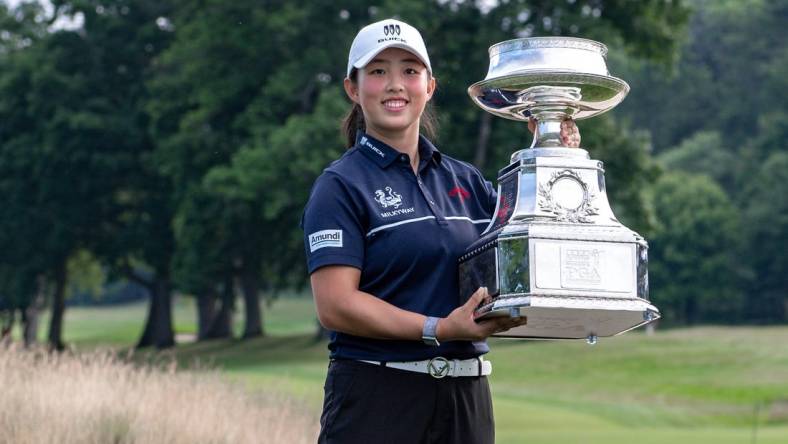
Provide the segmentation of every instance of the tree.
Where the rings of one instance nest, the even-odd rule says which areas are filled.
[[[612,54],[650,60],[667,65],[677,58],[689,11],[682,3],[658,0],[642,2],[615,1],[611,2],[580,1],[574,2],[530,1],[509,1],[483,9],[473,2],[424,2],[412,9],[397,9],[386,3],[381,19],[389,11],[410,11],[403,18],[424,32],[438,82],[438,89],[435,101],[438,107],[442,130],[437,145],[453,156],[473,162],[492,180],[498,169],[508,164],[511,153],[530,144],[530,135],[524,124],[494,117],[471,104],[466,91],[466,87],[484,78],[489,61],[487,49],[491,44],[518,37],[561,35],[583,37],[599,40],[608,45]],[[617,121],[611,114],[579,122],[584,147],[588,147],[593,157],[605,161],[611,202],[619,218],[646,235],[650,224],[648,210],[643,204],[642,192],[657,174],[650,162],[650,139],[642,132],[630,130],[630,124]]]
[[[301,284],[306,273],[305,262],[303,258],[303,241],[300,225],[303,203],[307,200],[314,178],[334,159],[341,153],[342,140],[337,127],[337,117],[345,110],[346,105],[339,88],[333,87],[322,91],[312,114],[293,116],[280,128],[263,141],[240,150],[229,166],[214,168],[206,177],[206,184],[229,201],[245,202],[256,210],[261,222],[256,228],[264,234],[260,247],[268,259],[264,262],[261,271],[272,288],[287,288]],[[312,141],[321,141],[327,148],[316,150]]]
[[[780,40],[788,13],[786,2],[692,0],[687,3],[694,9],[689,26],[689,36],[674,71],[647,61],[614,60],[632,87],[631,95],[617,110],[619,115],[626,115],[633,125],[646,128],[651,132],[658,157],[669,170],[708,174],[724,189],[736,207],[742,221],[742,229],[738,235],[740,250],[726,245],[729,255],[738,255],[740,275],[735,288],[747,301],[738,317],[757,322],[778,322],[786,319],[783,297],[786,286],[781,277],[787,274],[785,248],[771,248],[784,240],[773,230],[780,225],[779,183],[770,181],[781,174],[773,167],[780,162],[771,156],[784,148],[788,130],[782,93],[788,85],[788,54]]]
[[[699,131],[716,131],[723,136],[723,148],[735,151],[747,143],[757,131],[757,116],[784,109],[784,102],[781,98],[788,72],[788,54],[782,41],[785,23],[788,18],[788,3],[758,0],[740,1],[690,0],[688,4],[693,11],[689,26],[689,38],[682,48],[680,60],[673,71],[650,62],[630,60],[618,67],[626,72],[626,80],[632,85],[632,93],[620,108],[621,113],[627,115],[640,126],[649,129],[653,137],[656,153],[677,145],[684,139]]]
[[[257,146],[295,114],[309,114],[328,79],[338,79],[346,49],[324,44],[325,36],[350,41],[358,23],[368,15],[355,13],[366,9],[362,2],[349,6],[346,18],[331,4],[293,6],[285,2],[262,3],[249,1],[231,2],[210,1],[198,8],[183,4],[172,20],[178,36],[164,56],[151,85],[157,96],[148,104],[153,116],[152,132],[160,142],[156,156],[161,170],[173,183],[176,200],[181,203],[178,218],[201,226],[179,225],[179,264],[192,263],[194,267],[179,267],[179,281],[197,283],[201,289],[191,288],[198,294],[211,294],[213,288],[222,287],[232,295],[233,282],[237,282],[244,299],[246,319],[243,336],[248,338],[264,332],[259,297],[262,291],[277,288],[278,282],[293,282],[280,276],[294,276],[293,260],[294,252],[270,246],[283,240],[277,233],[285,233],[286,245],[292,246],[293,231],[298,219],[274,216],[279,224],[287,223],[287,229],[267,221],[261,208],[277,200],[267,195],[260,198],[260,193],[272,193],[283,185],[254,190],[255,198],[236,198],[237,192],[218,192],[211,176],[213,170],[219,170],[218,177],[234,161],[233,156],[248,146]],[[210,264],[202,264],[199,247],[209,245],[223,254]],[[194,208],[185,202],[196,198],[204,203],[211,217],[198,217]],[[309,172],[299,172],[287,177],[274,175],[289,182]],[[291,155],[284,163],[299,164],[300,160]],[[300,244],[295,250],[298,263],[302,261]],[[196,276],[205,269],[213,269],[208,275]],[[187,241],[193,237],[203,240],[198,243]],[[209,302],[197,306],[210,307]]]
[[[0,83],[0,119],[7,123],[1,130],[0,162],[4,173],[0,188],[8,200],[0,215],[0,223],[6,233],[8,249],[6,263],[20,271],[27,283],[19,284],[29,292],[28,300],[36,294],[38,276],[43,275],[53,281],[52,312],[48,340],[53,348],[63,349],[62,333],[67,277],[66,262],[79,249],[96,241],[94,224],[109,210],[107,194],[117,186],[119,173],[124,167],[124,144],[115,139],[118,122],[113,120],[106,112],[115,105],[105,96],[97,96],[95,84],[101,84],[103,79],[94,59],[84,56],[93,52],[89,40],[75,32],[58,30],[28,40],[23,48],[7,53]]]
[[[229,337],[232,335],[232,316],[235,306],[235,296],[232,283],[233,271],[226,259],[230,253],[226,238],[232,235],[233,227],[223,226],[219,230],[217,222],[223,220],[223,207],[220,200],[216,198],[201,186],[195,185],[180,205],[173,222],[176,241],[176,248],[173,264],[174,280],[180,291],[195,295],[197,300],[198,340]]]
[[[743,193],[743,228],[746,255],[744,259],[750,264],[753,271],[749,284],[745,289],[747,300],[744,312],[749,319],[759,322],[781,322],[788,319],[788,255],[785,250],[788,243],[788,201],[785,197],[788,193],[788,152],[774,152],[762,165],[756,174],[752,176]]]
[[[738,163],[736,157],[732,152],[725,148],[720,133],[713,131],[700,131],[685,139],[676,147],[669,149],[661,154],[658,158],[665,168],[672,171],[681,171],[705,174],[716,181],[731,196],[735,190],[735,183],[737,176],[735,169]]]
[[[707,176],[674,172],[664,174],[654,185],[649,194],[658,222],[657,226],[650,239],[650,275],[651,297],[655,304],[663,310],[664,319],[671,323],[696,323],[702,321],[730,322],[739,320],[743,301],[738,286],[742,275],[737,254],[741,240],[739,215],[725,193]]]
[[[249,264],[234,247],[244,242],[236,236],[238,229],[230,225],[222,203],[206,193],[201,184],[202,178],[212,166],[225,164],[245,139],[248,130],[237,122],[237,117],[254,97],[269,67],[275,63],[275,55],[282,52],[268,39],[258,40],[259,33],[275,36],[275,32],[267,33],[265,23],[273,18],[265,15],[266,7],[249,1],[229,2],[209,1],[199,5],[180,2],[170,21],[176,32],[174,41],[157,65],[149,85],[154,93],[147,105],[152,117],[150,129],[158,144],[154,155],[160,172],[171,184],[178,222],[176,264],[178,283],[198,297],[199,317],[203,322],[205,337],[225,336],[231,334],[230,323],[234,297],[234,276],[237,263]],[[262,326],[255,324],[257,293],[248,297],[246,333],[250,336],[262,333]],[[222,288],[223,297],[218,314],[211,315],[216,303],[217,288]],[[206,206],[204,210],[194,205],[198,202]],[[204,247],[210,247],[212,251],[206,255]]]
[[[142,103],[147,93],[143,83],[150,64],[169,39],[169,32],[157,23],[168,7],[165,1],[55,1],[56,12],[83,19],[78,29],[54,31],[46,35],[39,46],[32,46],[23,53],[33,59],[31,88],[21,88],[16,91],[26,91],[25,98],[33,97],[28,111],[43,128],[29,131],[43,140],[27,140],[45,150],[40,158],[44,165],[29,175],[39,184],[44,177],[47,194],[40,193],[41,204],[37,207],[49,222],[63,228],[50,234],[61,243],[68,241],[61,249],[61,254],[48,253],[47,257],[57,260],[54,274],[56,283],[51,341],[58,342],[62,320],[65,261],[72,253],[82,248],[90,249],[105,262],[117,266],[131,277],[146,282],[152,295],[151,318],[158,319],[157,311],[169,313],[169,308],[156,308],[168,304],[169,291],[166,277],[169,273],[167,192],[150,172],[148,153],[152,150],[152,141],[147,135]],[[140,342],[164,346],[172,344],[172,329],[147,328]],[[156,273],[153,281],[145,281],[128,264],[144,260]],[[24,136],[19,126],[12,126],[16,139]],[[14,113],[26,108],[14,107]]]

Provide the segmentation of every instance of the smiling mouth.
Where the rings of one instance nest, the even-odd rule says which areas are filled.
[[[405,99],[390,99],[383,102],[384,107],[388,110],[392,111],[396,111],[404,109],[408,103]]]

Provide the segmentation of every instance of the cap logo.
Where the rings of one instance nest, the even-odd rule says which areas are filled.
[[[392,24],[387,24],[389,25],[384,25],[384,35],[388,36],[391,35],[400,35],[401,32],[400,25]]]

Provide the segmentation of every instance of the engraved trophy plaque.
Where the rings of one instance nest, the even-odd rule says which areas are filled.
[[[491,46],[489,71],[485,79],[469,87],[468,92],[474,102],[486,111],[507,119],[527,121],[532,117],[537,121],[532,146],[515,152],[509,165],[498,172],[498,202],[491,222],[482,235],[460,259],[460,303],[464,303],[479,286],[486,286],[492,298],[476,309],[476,319],[498,316],[526,317],[528,323],[495,336],[533,338],[586,338],[591,344],[599,337],[616,335],[659,319],[659,310],[648,301],[647,243],[640,235],[624,226],[615,218],[607,199],[602,162],[591,159],[586,150],[562,146],[560,135],[561,122],[567,118],[582,119],[606,112],[621,102],[630,88],[625,82],[608,74],[605,58],[607,47],[595,41],[564,37],[514,39]]]

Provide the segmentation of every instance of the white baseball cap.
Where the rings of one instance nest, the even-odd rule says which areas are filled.
[[[401,48],[414,54],[422,61],[431,75],[432,71],[424,40],[418,30],[410,25],[401,21],[393,19],[387,19],[366,26],[358,32],[351,46],[347,69],[348,78],[354,68],[363,68],[378,54],[388,48]]]

